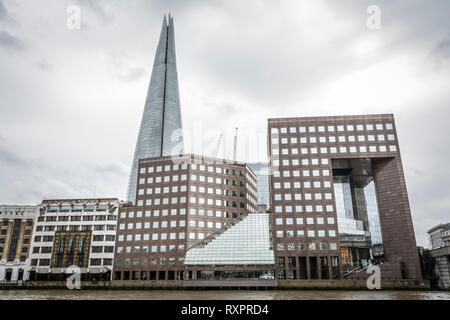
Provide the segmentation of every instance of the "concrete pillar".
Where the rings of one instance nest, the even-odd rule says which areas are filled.
[[[15,266],[11,269],[13,269],[11,279],[11,281],[17,281],[18,279],[19,268],[16,266]]]
[[[28,281],[29,279],[29,277],[30,273],[29,268],[25,267],[23,275],[23,279],[24,281]]]
[[[6,274],[6,270],[4,266],[0,266],[0,281],[3,281],[5,278]]]
[[[329,279],[333,280],[332,267],[332,263],[331,259],[332,260],[331,256],[329,256],[327,257],[328,261],[328,265]]]
[[[310,264],[309,254],[308,256],[307,254],[306,259],[306,263],[307,279],[309,280],[311,279]]]
[[[288,263],[289,257],[285,256],[285,260],[284,273],[284,278],[287,279],[288,279],[288,273],[289,267]]]
[[[320,280],[322,279],[321,260],[321,256],[317,256],[317,261],[316,261],[318,273],[318,279]]]
[[[296,261],[296,279],[300,279],[300,270],[299,268],[300,260],[298,256],[295,257]]]

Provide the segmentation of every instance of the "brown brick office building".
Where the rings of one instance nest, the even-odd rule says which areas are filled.
[[[277,277],[283,279],[324,279],[352,277],[365,274],[364,270],[371,263],[381,263],[381,277],[385,279],[420,279],[421,275],[414,233],[393,115],[382,114],[377,115],[287,118],[268,119],[268,150],[271,166],[270,184],[274,247]]]
[[[157,158],[140,159],[138,171],[136,205],[123,206],[120,210],[116,243],[114,274],[114,280],[172,280],[183,279],[185,250],[214,232],[244,213],[257,211],[257,200],[256,177],[245,163],[234,162],[188,154],[174,159],[169,156]]]

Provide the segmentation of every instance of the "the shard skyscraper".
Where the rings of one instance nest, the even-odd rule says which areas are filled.
[[[184,145],[182,129],[182,121],[179,94],[175,47],[173,18],[169,14],[168,21],[165,15],[155,57],[154,63],[138,137],[129,180],[127,192],[127,201],[135,202],[139,159],[182,154],[184,151]]]

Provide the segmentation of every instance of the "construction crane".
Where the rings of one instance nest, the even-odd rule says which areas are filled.
[[[234,144],[233,159],[233,161],[236,161],[236,157],[237,143],[237,135],[238,127],[236,127],[235,131]]]
[[[220,145],[223,135],[223,133],[221,133],[219,138],[217,144],[216,148],[214,152],[214,157],[217,157],[218,155]]]

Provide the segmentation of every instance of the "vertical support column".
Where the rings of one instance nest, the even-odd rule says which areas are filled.
[[[296,279],[300,279],[300,260],[298,256],[295,256],[296,264]]]
[[[307,279],[310,280],[311,280],[310,263],[310,258],[308,254],[306,257],[306,263]]]
[[[333,280],[332,265],[332,257],[330,256],[327,257],[328,261],[328,267],[329,279]]]
[[[19,270],[18,266],[14,266],[13,269],[11,279],[11,281],[15,281],[14,282],[18,280],[18,276]]]
[[[6,270],[4,266],[0,266],[0,281],[3,281],[5,278]]]
[[[316,260],[317,267],[318,273],[317,271],[318,277],[319,280],[323,279],[322,278],[321,261],[321,256],[317,256],[317,262]]]

